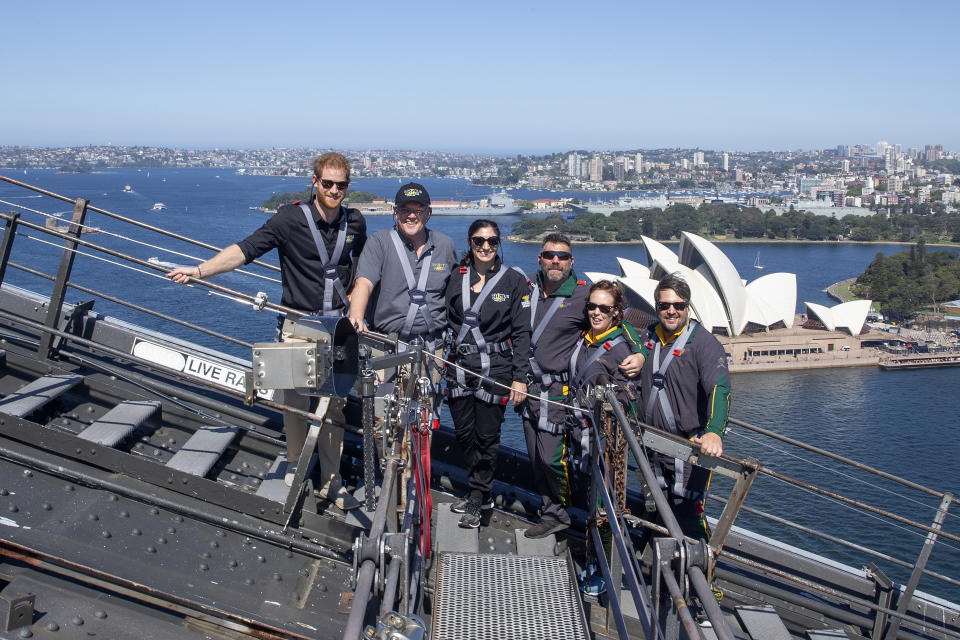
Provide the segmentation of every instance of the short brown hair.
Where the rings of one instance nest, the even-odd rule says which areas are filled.
[[[323,169],[329,167],[344,171],[346,180],[350,181],[351,170],[349,162],[346,157],[341,154],[334,152],[329,152],[317,157],[313,163],[313,171],[317,179],[321,178]]]
[[[654,291],[654,302],[658,304],[660,292],[667,289],[671,290],[684,301],[689,303],[691,298],[691,292],[689,286],[679,273],[672,273],[662,277]]]
[[[543,238],[542,247],[549,243],[554,244],[564,244],[572,249],[572,244],[569,238],[564,234],[555,232],[550,234]]]
[[[618,326],[622,324],[624,319],[625,295],[621,284],[610,280],[601,280],[592,284],[589,289],[587,300],[589,300],[593,292],[598,290],[608,292],[613,298],[614,302],[612,316],[613,325]]]

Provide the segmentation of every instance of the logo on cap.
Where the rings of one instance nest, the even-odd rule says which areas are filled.
[[[421,195],[422,192],[418,189],[414,188],[408,188],[403,192],[404,196],[409,197],[413,197]]]

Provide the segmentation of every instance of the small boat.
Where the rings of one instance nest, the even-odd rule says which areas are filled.
[[[759,252],[757,252],[754,265],[753,265],[755,269],[761,270],[764,269],[764,265],[760,264]]]
[[[161,202],[157,202],[153,205],[152,210],[157,211],[161,211],[166,209],[168,207],[163,203]]]
[[[127,193],[131,193],[133,190],[131,186],[129,185],[125,185],[123,189],[123,192]]]

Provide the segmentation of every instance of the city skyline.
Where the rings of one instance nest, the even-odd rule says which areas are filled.
[[[905,12],[893,3],[808,3],[800,8],[748,2],[645,6],[633,2],[585,6],[567,1],[526,7],[504,2],[485,3],[482,8],[426,2],[411,6],[375,2],[333,7],[295,1],[267,9],[253,2],[132,5],[111,0],[87,4],[7,2],[4,9],[9,26],[2,55],[8,92],[0,105],[0,145],[61,146],[100,144],[211,148],[311,147],[432,150],[483,154],[541,153],[605,149],[697,148],[735,151],[821,149],[889,140],[906,148],[937,144],[960,149],[960,133],[953,127],[959,90],[949,76],[956,57],[947,45],[960,8],[949,2],[928,3],[921,12]]]

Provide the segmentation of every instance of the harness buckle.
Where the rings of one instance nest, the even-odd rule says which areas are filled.
[[[659,390],[664,389],[665,385],[665,376],[661,373],[654,373],[652,377],[652,386]]]
[[[466,310],[464,313],[463,325],[464,324],[471,327],[477,327],[479,324],[479,313],[475,311],[471,310]]]
[[[337,265],[333,263],[327,263],[322,266],[324,277],[326,279],[338,279]]]
[[[457,355],[468,355],[474,352],[470,348],[474,345],[465,344],[461,344],[457,346]]]
[[[426,302],[426,292],[422,290],[416,289],[412,289],[408,292],[409,294],[410,302],[417,306],[424,306]]]

